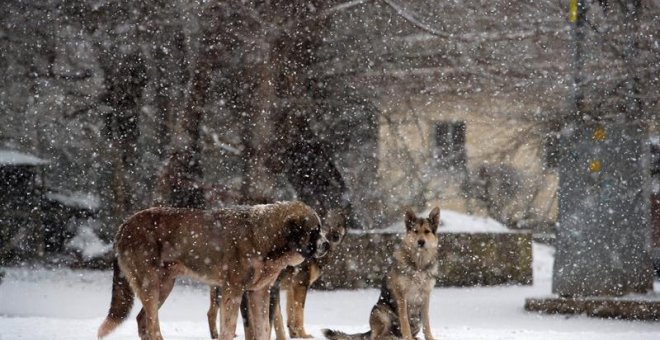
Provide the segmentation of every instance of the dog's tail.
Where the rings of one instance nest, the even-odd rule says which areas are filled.
[[[347,334],[343,332],[335,330],[327,329],[323,329],[322,332],[327,339],[332,340],[369,340],[371,337],[371,331],[363,333],[353,334]]]
[[[113,274],[112,295],[110,308],[107,316],[99,328],[97,334],[98,340],[108,335],[126,319],[132,308],[134,300],[134,295],[125,276],[120,270],[117,258],[115,258],[113,264]]]

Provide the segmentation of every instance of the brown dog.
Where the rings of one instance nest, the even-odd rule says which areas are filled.
[[[405,214],[406,233],[399,247],[394,254],[394,260],[383,281],[380,296],[370,315],[370,331],[359,334],[348,334],[337,331],[325,329],[323,332],[327,339],[335,340],[362,339],[380,340],[385,339],[400,339],[413,340],[422,327],[426,340],[432,340],[429,316],[430,293],[435,284],[438,271],[438,240],[436,232],[439,225],[439,208],[435,207],[431,212],[428,218],[418,218],[412,211],[407,210]]]
[[[304,309],[307,292],[313,283],[321,276],[323,268],[330,259],[330,254],[334,252],[345,236],[350,212],[349,209],[331,209],[325,217],[323,222],[326,236],[329,242],[330,248],[327,255],[321,258],[308,258],[299,265],[287,267],[280,275],[278,282],[271,291],[270,306],[270,315],[276,331],[276,340],[282,340],[286,339],[282,314],[279,301],[280,287],[287,292],[287,323],[290,338],[312,338],[304,329]],[[217,327],[217,319],[220,306],[221,293],[219,287],[213,285],[210,290],[210,306],[207,314],[211,338],[215,340],[218,336]],[[241,307],[246,335],[249,331],[249,318],[246,306],[243,302]]]
[[[98,331],[99,338],[109,334],[126,318],[131,309],[135,294],[141,300],[143,307],[137,318],[139,332],[141,339],[162,340],[158,318],[158,310],[172,290],[176,277],[182,275],[193,276],[207,283],[222,287],[222,299],[221,340],[231,340],[234,335],[239,304],[244,291],[248,292],[250,307],[250,319],[254,320],[252,338],[264,340],[269,338],[268,309],[268,290],[282,269],[290,265],[298,265],[306,259],[320,257],[328,251],[329,244],[322,233],[320,220],[313,210],[301,202],[282,202],[274,204],[236,207],[216,210],[205,210],[162,208],[152,208],[137,213],[131,217],[119,228],[115,242],[116,259],[114,269],[112,301],[108,315]]]

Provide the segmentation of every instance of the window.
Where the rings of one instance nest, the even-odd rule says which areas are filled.
[[[459,167],[465,168],[466,164],[466,150],[465,146],[466,136],[466,127],[464,122],[437,122],[435,128],[436,153],[435,157],[440,167],[448,169]]]

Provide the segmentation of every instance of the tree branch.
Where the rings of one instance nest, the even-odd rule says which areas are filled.
[[[415,15],[406,10],[401,6],[395,2],[391,0],[383,0],[383,2],[396,11],[397,14],[416,27],[425,31],[432,35],[448,39],[452,38],[453,39],[457,37],[455,35],[439,31],[429,26],[417,19]]]

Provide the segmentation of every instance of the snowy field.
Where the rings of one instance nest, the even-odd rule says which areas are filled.
[[[505,339],[536,340],[645,340],[660,339],[660,323],[594,319],[581,316],[553,316],[524,312],[523,307],[525,297],[538,297],[550,294],[550,280],[553,249],[540,245],[534,245],[535,284],[531,286],[512,286],[468,288],[436,288],[432,296],[431,322],[435,339],[476,339],[501,340]],[[83,271],[6,268],[6,277],[0,287],[0,340],[27,339],[93,339],[109,305],[111,277],[110,271]],[[307,331],[320,338],[320,329],[329,327],[351,332],[367,331],[369,311],[379,295],[376,289],[353,291],[311,292],[307,301],[306,320]],[[161,328],[166,339],[208,339],[206,316],[208,301],[206,287],[196,284],[179,284],[161,310]],[[107,339],[136,339],[135,307],[131,318]],[[242,339],[243,330],[239,326],[238,333]]]

